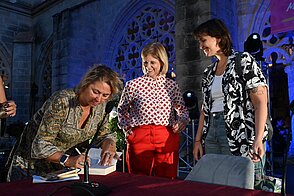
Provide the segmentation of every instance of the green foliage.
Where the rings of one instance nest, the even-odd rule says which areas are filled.
[[[121,151],[126,149],[126,142],[125,135],[123,131],[123,130],[118,127],[118,121],[117,112],[114,116],[110,115],[109,126],[110,129],[112,133],[116,133],[117,139],[116,146],[118,151]],[[120,95],[116,95],[118,96],[113,97],[112,102],[113,100],[115,104],[114,104],[116,108],[117,108],[119,101]]]
[[[116,133],[117,137],[117,143],[116,141],[117,150],[120,151],[124,149],[126,149],[126,145],[125,136],[123,132],[123,130],[121,130],[118,126],[118,119],[117,115],[114,119],[113,117],[109,122],[109,126],[110,130],[114,133]]]

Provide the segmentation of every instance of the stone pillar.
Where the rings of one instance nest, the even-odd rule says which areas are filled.
[[[289,66],[288,65],[285,69],[286,74],[287,72],[288,78],[288,84],[289,100],[290,104],[293,100],[294,101],[294,69],[294,64],[293,64]],[[291,118],[291,130],[288,131],[292,131],[292,140],[291,144],[289,148],[288,156],[294,156],[294,132],[293,134],[294,126],[294,117],[293,119],[294,114],[293,113],[291,114],[290,112]]]
[[[202,76],[204,69],[210,62],[210,58],[205,58],[203,52],[200,50],[198,42],[194,39],[193,32],[196,27],[201,23],[211,18],[210,11],[210,1],[202,0],[198,1],[186,0],[176,0],[176,37],[175,35],[176,43],[176,78],[179,85],[183,92],[190,90],[194,91],[199,103],[201,100],[201,82]]]
[[[70,27],[70,10],[68,9],[66,10],[53,16],[53,39],[52,62],[52,93],[58,90],[64,89],[68,87],[68,64],[69,46],[68,39],[69,41]]]
[[[17,115],[13,118],[9,118],[9,121],[13,121],[13,122],[17,121],[26,122],[30,119],[31,115],[31,106],[32,102],[31,92],[32,70],[32,53],[34,37],[32,32],[25,32],[17,34],[15,38],[13,46],[13,50],[12,69],[11,75],[13,83],[11,84],[12,92],[12,99],[17,101]]]

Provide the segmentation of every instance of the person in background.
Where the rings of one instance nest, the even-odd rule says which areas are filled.
[[[16,115],[16,108],[17,106],[13,100],[11,100],[7,101],[7,100],[4,88],[3,81],[2,77],[0,75],[0,103],[1,109],[0,114],[0,118],[3,118],[12,117]]]
[[[179,155],[179,134],[186,126],[189,121],[188,112],[185,106],[180,89],[176,82],[166,77],[168,69],[168,59],[166,51],[163,45],[159,43],[150,43],[144,47],[141,53],[142,63],[142,68],[144,75],[133,80],[127,82],[121,96],[118,106],[118,115],[119,125],[125,132],[127,139],[127,157],[126,159],[129,172],[135,174],[150,175],[175,179],[177,176],[177,170]]]
[[[201,48],[207,57],[216,57],[216,61],[210,65],[205,69],[202,81],[203,101],[193,152],[196,160],[200,159],[204,153],[223,154],[242,156],[249,156],[255,164],[255,174],[260,173],[261,166],[259,157],[263,157],[265,153],[265,147],[264,140],[267,134],[266,125],[267,111],[267,87],[266,80],[261,70],[253,57],[247,52],[241,53],[240,64],[244,74],[240,77],[236,71],[236,57],[237,53],[232,48],[232,43],[230,34],[227,28],[221,20],[217,19],[211,19],[199,25],[194,32],[194,35],[199,42]],[[246,101],[246,111],[244,111],[244,107],[243,101]],[[244,90],[241,79],[245,81],[245,88]],[[243,91],[247,92],[243,98]]]
[[[105,108],[106,104],[112,96],[118,93],[121,83],[117,73],[104,65],[93,65],[84,76],[75,89],[67,89],[59,91],[53,94],[34,115],[25,128],[18,143],[17,147],[13,155],[7,179],[9,181],[27,178],[33,175],[38,175],[43,176],[48,173],[56,171],[66,167],[83,168],[85,156],[84,154],[70,154],[71,150],[83,143],[89,144],[88,140],[92,138],[97,130],[97,127],[105,114]],[[116,154],[116,136],[112,134],[108,128],[108,121],[104,122],[97,138],[96,144],[102,148],[101,157],[101,165],[109,165]]]

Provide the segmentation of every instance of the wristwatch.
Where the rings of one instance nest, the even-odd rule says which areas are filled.
[[[67,154],[63,154],[60,159],[59,161],[61,165],[65,167],[65,164],[69,157],[69,155]]]

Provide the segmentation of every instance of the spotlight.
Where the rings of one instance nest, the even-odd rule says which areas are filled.
[[[185,104],[185,105],[189,111],[189,116],[192,120],[193,119],[199,118],[199,114],[198,107],[197,102],[198,104],[197,98],[194,92],[190,90],[188,90],[184,92],[183,97]]]
[[[258,61],[264,60],[263,59],[262,57],[263,53],[263,47],[262,42],[258,33],[252,33],[247,39],[244,43],[244,51],[248,52]]]

